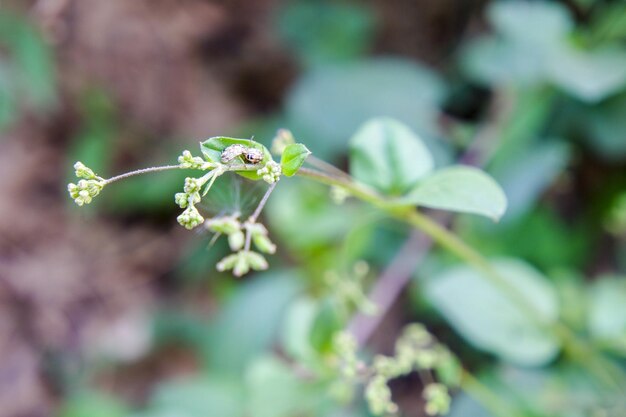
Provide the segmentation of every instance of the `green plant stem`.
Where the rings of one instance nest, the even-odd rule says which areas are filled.
[[[275,188],[277,183],[275,182],[269,186],[264,195],[262,199],[256,208],[254,212],[248,219],[246,222],[246,232],[244,248],[245,251],[249,251],[251,246],[251,241],[252,235],[250,226],[256,222],[268,200],[272,192]]]
[[[612,363],[597,355],[589,344],[579,339],[572,330],[560,322],[552,324],[546,323],[533,305],[524,297],[519,294],[514,287],[493,268],[489,261],[447,229],[410,206],[400,206],[391,200],[386,199],[367,187],[344,178],[338,178],[329,174],[310,169],[300,168],[298,175],[329,185],[341,187],[355,197],[371,204],[386,212],[393,217],[405,222],[428,235],[442,247],[455,255],[480,272],[494,285],[503,291],[508,298],[534,322],[561,341],[565,352],[581,364],[606,385],[617,390],[623,390],[619,383],[619,377],[621,373]]]
[[[107,179],[103,179],[105,185],[130,177],[150,173],[178,169],[193,169],[191,168],[184,168],[179,165],[165,165],[163,166],[159,166],[146,168],[133,171],[118,175]],[[253,171],[259,169],[260,165],[240,164],[236,165],[222,165],[224,172],[235,171]]]

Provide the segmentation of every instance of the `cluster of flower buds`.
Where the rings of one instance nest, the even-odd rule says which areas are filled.
[[[215,233],[224,234],[228,237],[229,247],[234,251],[238,251],[243,248],[245,241],[245,236],[240,222],[238,218],[240,214],[237,213],[227,216],[216,217],[207,221],[204,226],[210,231]]]
[[[391,391],[388,385],[388,380],[382,376],[376,375],[370,380],[365,389],[365,397],[371,412],[375,415],[385,415],[396,414],[398,411],[398,407],[392,400]]]
[[[361,260],[356,262],[353,266],[352,270],[347,273],[340,273],[336,271],[327,271],[325,275],[326,284],[330,287],[342,311],[346,316],[350,315],[355,311],[368,315],[375,315],[378,311],[378,307],[370,300],[365,292],[364,286],[364,282],[369,272],[369,266],[366,262]]]
[[[239,219],[239,212],[229,216],[216,217],[207,221],[204,225],[209,231],[227,235],[230,248],[236,253],[230,255],[221,260],[217,265],[218,271],[233,270],[234,276],[242,276],[251,270],[265,270],[269,266],[266,260],[260,253],[250,250],[249,245],[252,242],[260,252],[272,254],[276,252],[276,246],[269,239],[267,229],[261,224],[251,220],[246,221],[242,224]],[[247,240],[249,246],[245,246]]]
[[[181,168],[186,169],[202,169],[206,168],[207,162],[203,158],[199,157],[193,157],[190,151],[186,150],[178,158],[178,162]]]
[[[76,162],[74,166],[76,177],[81,179],[76,184],[72,183],[68,184],[68,192],[77,205],[81,206],[85,204],[89,204],[100,192],[106,184],[104,179],[99,177],[89,168],[80,162]]]
[[[190,230],[198,226],[204,222],[204,219],[195,206],[201,200],[200,191],[202,187],[207,180],[207,176],[199,178],[194,178],[188,177],[185,179],[184,192],[175,194],[175,201],[179,206],[181,208],[185,209],[184,212],[177,217],[177,222],[187,229]]]
[[[460,378],[460,367],[456,359],[443,345],[439,344],[423,325],[419,324],[408,325],[396,343],[394,356],[377,355],[369,366],[359,361],[356,355],[357,345],[353,338],[348,334],[344,332],[337,334],[334,340],[334,350],[340,362],[340,374],[347,381],[358,382],[357,375],[368,377],[365,389],[365,397],[371,412],[375,415],[392,415],[397,413],[398,408],[392,399],[389,381],[414,371],[423,372],[437,371],[441,383],[430,383],[426,386],[423,396],[426,402],[425,410],[428,415],[447,414],[450,404],[450,397],[448,391],[448,386],[457,386]]]
[[[244,227],[249,234],[250,232],[252,241],[257,248],[262,252],[270,254],[274,254],[276,251],[276,245],[269,239],[267,230],[263,224],[247,221],[249,222],[244,223]]]
[[[451,399],[447,388],[445,385],[438,383],[430,383],[425,388],[423,392],[423,397],[425,401],[425,410],[427,414],[431,416],[438,415],[443,415],[447,414],[450,408]]]
[[[339,362],[339,368],[342,376],[345,380],[354,381],[358,378],[359,374],[365,367],[364,363],[359,360],[357,356],[357,351],[358,347],[355,338],[349,333],[344,331],[336,334],[333,339],[333,348],[337,355]]]
[[[268,264],[265,258],[260,254],[256,252],[248,250],[241,250],[222,259],[216,266],[217,270],[220,271],[232,270],[234,275],[238,277],[244,275],[250,271],[250,269],[259,271],[260,270],[265,270],[268,268]]]
[[[269,184],[272,184],[278,181],[282,173],[281,165],[274,161],[268,161],[263,168],[257,170],[257,174],[262,177],[263,180]]]

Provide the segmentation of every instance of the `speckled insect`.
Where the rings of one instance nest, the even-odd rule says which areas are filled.
[[[221,158],[221,163],[227,163],[231,161],[240,156],[242,156],[246,162],[253,164],[257,164],[263,160],[264,155],[262,151],[258,149],[238,144],[234,144],[227,147],[222,151]]]

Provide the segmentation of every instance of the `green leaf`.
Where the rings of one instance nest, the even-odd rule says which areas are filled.
[[[287,98],[286,109],[289,125],[300,140],[308,144],[314,154],[325,159],[344,154],[348,138],[364,123],[371,118],[383,116],[392,117],[407,124],[425,135],[424,140],[430,139],[427,135],[437,131],[436,122],[439,107],[446,95],[446,86],[438,74],[409,60],[384,58],[376,58],[347,64],[316,66],[302,76],[291,90]],[[442,153],[446,150],[441,141],[431,140],[428,144],[432,150],[439,149]]]
[[[160,385],[151,399],[150,403],[151,407],[162,412],[171,412],[165,415],[192,417],[218,416],[223,417],[239,417],[243,415],[242,396],[242,387],[223,379],[211,379],[203,377],[196,377],[168,382]]]
[[[626,355],[626,279],[615,277],[605,277],[593,283],[590,294],[589,319],[588,325],[590,332],[593,337],[609,347]]]
[[[306,159],[311,153],[304,144],[297,143],[288,145],[284,150],[281,157],[281,166],[283,174],[289,177],[293,176],[300,168],[303,164]]]
[[[493,284],[478,272],[466,266],[459,266],[450,269],[426,282],[425,291],[429,300],[461,335],[475,347],[492,353],[507,361],[521,365],[530,366],[544,365],[555,357],[560,348],[558,340],[543,327],[528,316],[502,288]],[[524,262],[512,259],[502,259],[492,263],[495,269],[520,298],[532,307],[544,325],[548,326],[558,321],[558,302],[555,290],[539,272]]]
[[[258,142],[248,139],[243,139],[224,137],[212,137],[205,141],[200,143],[201,151],[208,162],[221,163],[221,154],[228,146],[237,144],[252,148],[259,149],[264,153],[264,157],[260,164],[264,164],[271,160],[272,160],[271,154],[267,148]],[[258,180],[262,178],[254,171],[238,171],[237,173],[242,176],[254,180]]]
[[[332,2],[304,2],[300,1],[287,3],[280,8],[278,30],[284,40],[292,47],[294,52],[307,64],[314,65],[333,63],[354,59],[362,55],[366,52],[373,40],[375,19],[371,11],[363,5],[353,4],[344,4]]]
[[[241,372],[256,357],[269,347],[273,340],[281,323],[288,305],[291,301],[301,290],[301,285],[295,272],[285,271],[281,273],[274,272],[270,273],[258,274],[256,280],[247,282],[241,286],[227,305],[222,308],[211,330],[214,338],[209,346],[208,359],[212,370],[230,372]]]
[[[506,196],[498,184],[488,175],[479,169],[466,166],[456,166],[437,171],[419,182],[401,201],[408,204],[414,204],[425,207],[467,213],[479,214],[497,220],[504,214],[507,206]]]
[[[422,141],[409,127],[398,121],[388,118],[378,118],[369,121],[363,125],[351,139],[350,166],[351,173],[356,179],[387,193],[401,195],[415,185],[418,180],[431,172],[434,165],[432,156]]]
[[[315,352],[312,347],[310,338],[312,329],[318,308],[317,303],[312,298],[304,297],[295,301],[290,307],[286,315],[282,335],[282,344],[286,352],[293,358],[303,362],[309,361],[315,356]]]
[[[550,56],[546,75],[556,84],[564,90],[582,100],[595,103],[617,92],[626,85],[626,53],[621,49],[609,49],[590,51],[580,51],[570,47],[565,47]]]
[[[508,1],[504,2],[495,2],[491,4],[488,11],[489,19],[499,33],[509,39],[518,42],[531,43],[543,46],[547,43],[558,42],[565,38],[572,30],[574,23],[566,7],[557,3],[516,1]],[[530,21],[533,26],[528,26]]]
[[[500,161],[500,170],[492,172],[504,191],[508,202],[508,209],[504,219],[509,221],[519,217],[531,209],[542,194],[554,181],[567,165],[570,157],[570,149],[566,144],[560,141],[550,141],[544,138],[544,141],[520,150],[515,157],[511,156],[505,160]]]
[[[257,417],[284,417],[312,415],[312,411],[324,396],[324,392],[305,379],[297,376],[290,367],[273,357],[262,357],[252,364],[246,375],[246,379],[249,395],[249,410],[246,415]]]
[[[61,407],[56,416],[59,417],[123,417],[128,415],[127,407],[117,399],[106,394],[94,391],[82,391],[71,395]]]

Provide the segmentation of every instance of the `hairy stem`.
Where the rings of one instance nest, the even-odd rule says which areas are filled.
[[[150,167],[129,172],[112,177],[104,180],[105,185],[109,184],[116,181],[130,177],[144,174],[149,173],[177,169],[181,169],[180,165],[166,165],[164,166]]]

